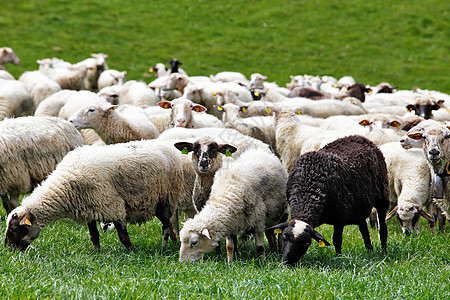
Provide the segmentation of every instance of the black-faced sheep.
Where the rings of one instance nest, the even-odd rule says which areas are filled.
[[[333,243],[337,254],[341,254],[342,234],[345,225],[353,224],[358,225],[367,249],[372,249],[371,243],[366,221],[370,214],[373,207],[377,208],[381,243],[383,251],[386,251],[387,233],[387,228],[384,218],[389,206],[389,194],[386,164],[383,156],[377,146],[362,136],[348,136],[328,144],[319,150],[307,153],[299,157],[289,175],[286,195],[291,208],[291,221],[279,224],[270,229],[282,229],[285,243],[282,256],[283,261],[292,267],[305,254],[311,243],[312,238],[318,241],[320,245],[330,245],[314,228],[324,224],[334,225]]]

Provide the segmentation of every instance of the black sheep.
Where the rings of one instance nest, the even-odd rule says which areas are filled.
[[[330,245],[314,228],[324,224],[334,225],[333,243],[337,254],[341,253],[343,226],[353,224],[358,225],[367,250],[373,250],[366,221],[370,214],[372,207],[377,208],[381,244],[383,251],[386,251],[387,235],[387,227],[384,219],[389,205],[389,194],[386,164],[382,153],[373,142],[361,136],[354,135],[335,140],[317,151],[309,152],[299,157],[289,176],[287,184],[287,195],[291,210],[291,221],[279,224],[269,229],[282,229],[285,242],[282,257],[283,261],[292,267],[305,254],[313,238],[319,242],[319,246]]]

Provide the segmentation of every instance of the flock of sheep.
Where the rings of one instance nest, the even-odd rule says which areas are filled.
[[[320,246],[331,245],[315,228],[323,224],[334,225],[333,243],[337,254],[341,253],[343,227],[350,224],[358,225],[367,249],[372,249],[367,222],[378,228],[383,252],[387,247],[387,219],[397,216],[404,233],[419,233],[419,217],[427,219],[434,233],[437,220],[441,230],[450,214],[450,158],[448,121],[450,112],[444,103],[450,101],[449,94],[419,89],[399,90],[385,82],[371,87],[357,82],[350,76],[341,77],[301,75],[291,77],[291,82],[283,88],[256,72],[249,80],[240,72],[222,72],[209,76],[188,76],[177,59],[170,60],[170,69],[160,62],[149,70],[157,76],[151,83],[126,79],[126,71],[110,70],[106,63],[107,55],[100,53],[74,64],[56,58],[37,60],[40,69],[23,73],[17,81],[2,65],[21,62],[11,48],[3,47],[0,51],[0,192],[8,217],[5,244],[24,251],[50,222],[66,218],[88,225],[91,241],[96,248],[100,246],[97,222],[113,224],[123,245],[129,249],[134,249],[126,228],[128,223],[143,223],[156,216],[162,223],[163,248],[169,240],[181,240],[180,261],[195,261],[218,246],[221,240],[226,239],[227,261],[232,262],[237,249],[238,235],[243,242],[253,235],[259,256],[265,256],[264,235],[271,251],[282,253],[282,261],[292,266],[305,254],[313,238]],[[179,231],[179,211],[186,220]],[[22,202],[19,207],[19,195],[28,194]]]

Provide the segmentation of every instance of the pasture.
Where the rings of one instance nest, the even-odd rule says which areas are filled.
[[[150,81],[154,78],[147,70],[157,62],[167,63],[173,56],[183,62],[182,68],[190,75],[208,75],[223,71],[239,71],[248,76],[256,71],[283,86],[290,81],[289,75],[305,74],[341,76],[351,75],[358,81],[373,85],[385,81],[404,89],[417,87],[449,93],[450,3],[442,0],[396,2],[351,0],[337,1],[285,1],[277,5],[270,1],[135,1],[75,1],[46,0],[42,1],[7,1],[2,4],[0,46],[10,46],[21,59],[20,66],[7,65],[6,69],[17,78],[25,71],[37,69],[36,58],[57,57],[74,63],[88,57],[93,53],[102,52],[110,55],[107,61],[110,68],[128,71],[127,79]],[[195,264],[178,263],[179,243],[169,242],[166,251],[161,251],[161,226],[157,219],[142,225],[129,225],[128,229],[135,251],[126,250],[119,241],[115,231],[100,233],[101,248],[97,250],[92,247],[87,229],[68,220],[54,223],[47,227],[24,253],[1,246],[0,299],[66,298],[71,299],[173,299],[177,298],[274,299],[288,298],[317,299],[421,299],[450,299],[450,242],[448,224],[445,232],[432,235],[422,219],[420,235],[403,236],[396,218],[388,221],[388,254],[382,254],[376,229],[369,230],[375,251],[367,253],[356,225],[344,228],[343,256],[335,257],[334,247],[319,248],[315,242],[296,268],[289,269],[279,263],[280,256],[272,253],[264,260],[258,259],[253,240],[239,244],[239,256],[233,264],[227,265],[224,245],[220,256],[213,252]],[[332,226],[323,225],[317,229],[328,241],[332,240]],[[0,231],[5,233],[5,211],[0,208]]]

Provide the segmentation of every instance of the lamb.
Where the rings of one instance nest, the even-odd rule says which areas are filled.
[[[0,129],[1,135],[0,139],[2,146],[0,150],[0,192],[6,212],[9,213],[18,205],[19,195],[31,192],[35,185],[41,181],[54,170],[56,166],[68,152],[78,147],[83,145],[83,140],[80,134],[71,124],[64,120],[58,118],[29,116],[17,118],[7,119],[0,122]]]
[[[171,146],[152,141],[134,141],[129,143],[100,146],[86,146],[78,148],[68,154],[42,184],[23,200],[22,205],[16,208],[8,215],[5,245],[10,245],[20,250],[25,250],[32,241],[36,239],[44,227],[53,222],[67,217],[80,224],[87,224],[94,247],[100,246],[96,221],[112,221],[117,229],[120,241],[128,249],[134,249],[124,223],[142,223],[156,216],[162,223],[164,248],[170,235],[173,240],[178,230],[177,211],[177,201],[183,177],[178,151]]]
[[[19,81],[25,84],[28,89],[29,90],[35,106],[37,108],[38,106],[44,99],[61,90],[60,85],[56,81],[52,80],[40,72],[38,71],[29,71],[24,73],[19,77]]]
[[[0,121],[8,117],[18,117],[31,115],[34,113],[35,107],[32,99],[30,93],[26,87],[22,82],[15,80],[8,80],[0,79]]]
[[[227,260],[230,264],[233,260],[234,244],[233,239],[235,235],[253,232],[257,249],[259,255],[264,257],[263,239],[266,228],[282,220],[287,218],[287,206],[284,189],[286,182],[287,174],[280,162],[274,155],[258,149],[246,151],[238,158],[227,166],[220,169],[216,173],[209,198],[202,210],[192,219],[187,220],[180,232],[181,243],[179,260],[185,262],[193,262],[201,259],[202,253],[206,253],[217,247],[220,240],[226,237],[227,245]],[[274,240],[273,231],[272,236],[269,240]]]
[[[347,136],[328,144],[319,150],[304,154],[298,159],[289,175],[286,191],[286,195],[291,208],[291,221],[282,223],[272,227],[267,230],[282,230],[284,241],[282,260],[289,266],[294,266],[307,251],[313,238],[319,242],[319,246],[330,245],[321,234],[313,229],[323,224],[334,225],[333,242],[337,255],[341,255],[342,241],[342,233],[345,225],[358,224],[366,249],[373,250],[366,221],[370,214],[373,207],[377,208],[381,244],[383,252],[386,251],[388,231],[384,218],[389,206],[389,196],[387,170],[383,155],[377,146],[362,136]]]
[[[217,118],[211,115],[203,113],[206,109],[203,105],[195,104],[190,100],[183,97],[170,101],[162,101],[157,104],[164,109],[171,109],[171,126],[174,127],[196,128],[209,127],[224,127],[223,123]],[[197,113],[199,114],[194,114],[193,111]]]
[[[414,128],[409,131],[416,131],[413,133],[408,132],[408,137],[417,140],[423,140],[423,152],[428,164],[432,178],[431,191],[431,196],[436,202],[445,215],[447,219],[450,217],[450,180],[448,175],[450,174],[450,157],[449,159],[450,147],[449,143],[450,133],[446,125],[435,121],[430,121],[428,125],[418,131]],[[419,123],[419,126],[426,121]]]
[[[129,105],[124,105],[118,106],[99,102],[87,106],[80,109],[71,116],[68,120],[78,129],[86,129],[90,128],[95,130],[100,137],[106,144],[123,143],[135,140],[148,139],[154,139],[160,134],[153,123],[152,123],[143,109]]]
[[[435,233],[435,225],[434,218],[427,214],[422,207],[426,205],[433,205],[430,198],[430,172],[428,168],[426,160],[422,153],[421,149],[404,150],[398,142],[383,144],[380,148],[386,162],[388,173],[390,196],[390,202],[397,204],[388,215],[385,220],[388,220],[394,216],[398,218],[404,234],[409,234],[414,232],[419,233],[419,221],[421,216],[429,221],[431,230]]]
[[[126,82],[125,76],[126,78],[127,71],[123,71],[121,72],[117,70],[116,70],[111,69],[103,71],[99,76],[98,81],[98,90],[100,90],[104,88],[105,87],[115,85],[122,85]]]
[[[20,64],[20,60],[11,48],[7,47],[1,47],[0,50],[0,69],[3,69],[3,66],[6,64],[11,63],[15,65],[16,65]]]
[[[123,86],[120,93],[119,100],[119,104],[129,104],[140,107],[145,109],[147,107],[156,105],[158,99],[154,91],[150,88],[144,82],[132,80],[126,82]]]

